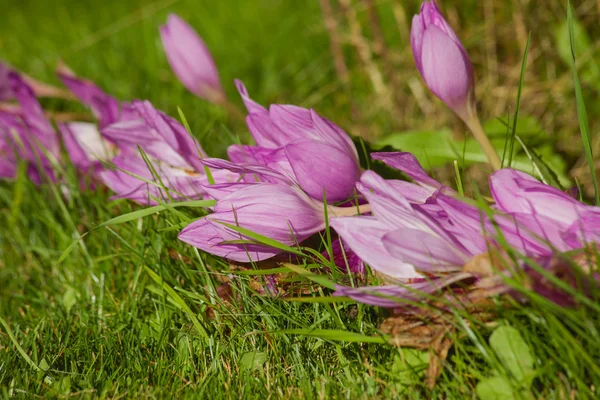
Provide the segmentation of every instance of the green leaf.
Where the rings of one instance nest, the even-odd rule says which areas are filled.
[[[507,370],[520,382],[524,382],[533,371],[534,367],[534,360],[528,345],[523,339],[518,330],[509,326],[501,326],[494,331],[491,336],[489,341],[490,345]]]
[[[535,117],[520,115],[516,127],[517,132],[521,137],[534,136],[544,131],[543,127]],[[488,136],[492,138],[500,138],[504,139],[506,137],[507,127],[506,122],[497,118],[486,121],[483,125],[485,131]]]
[[[191,201],[175,203],[169,203],[146,208],[122,215],[111,219],[99,225],[98,228],[113,225],[119,224],[139,219],[171,208],[186,207],[213,207],[217,202],[213,200],[198,200],[196,201]]]
[[[301,335],[320,338],[322,339],[348,342],[363,343],[371,343],[388,344],[388,339],[383,336],[369,336],[358,333],[340,330],[318,329],[290,329],[286,330],[277,331],[274,333],[284,334]]]
[[[264,364],[267,360],[267,355],[265,352],[253,351],[244,353],[240,359],[239,365],[241,370],[249,370],[249,371],[261,369]]]
[[[398,150],[412,152],[425,169],[429,169],[442,166],[457,160],[466,165],[482,162],[487,162],[487,158],[474,138],[458,141],[454,140],[448,128],[437,131],[424,131],[399,133],[393,134],[383,139],[377,143],[377,147],[382,147],[388,145]],[[491,141],[494,147],[500,151],[504,148],[505,137],[503,136]]]
[[[509,382],[505,378],[499,377],[493,377],[484,380],[478,383],[476,387],[476,391],[478,396],[481,400],[508,400],[516,398],[512,388]]]

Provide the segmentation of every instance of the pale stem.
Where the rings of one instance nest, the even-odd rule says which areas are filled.
[[[354,216],[363,214],[371,212],[371,204],[363,204],[363,205],[347,207],[336,207],[332,206],[328,207],[328,211],[330,214],[330,216],[337,217]]]
[[[482,126],[479,118],[476,113],[470,113],[467,118],[464,118],[464,121],[473,134],[475,138],[478,142],[489,162],[492,166],[494,170],[499,170],[501,167],[501,161],[496,151],[488,137],[485,132]]]

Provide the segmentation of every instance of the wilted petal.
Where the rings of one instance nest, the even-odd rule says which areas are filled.
[[[9,72],[9,79],[11,88],[22,109],[21,117],[28,129],[30,137],[25,140],[32,146],[37,147],[38,142],[43,145],[42,153],[46,151],[51,155],[57,157],[60,149],[57,136],[52,126],[45,116],[42,108],[37,100],[33,91],[31,88],[20,75],[14,72]],[[43,153],[39,157],[44,158]]]
[[[235,78],[234,82],[237,89],[247,109],[250,114],[257,113],[267,113],[267,109],[251,99],[245,86],[241,80]]]
[[[437,189],[444,187],[440,183],[428,176],[428,175],[413,154],[406,152],[377,152],[371,154],[371,157],[376,160],[380,160],[391,167],[402,171],[417,183],[430,191],[430,195],[434,193]]]
[[[297,184],[287,176],[265,165],[249,164],[238,164],[225,160],[214,158],[207,158],[202,160],[202,163],[206,166],[212,169],[225,170],[238,174],[248,174],[252,175],[255,174],[258,178],[263,176],[275,179],[277,181],[292,185]]]
[[[131,152],[137,152],[137,145],[147,154],[158,160],[165,162],[173,166],[183,168],[190,168],[190,166],[183,156],[163,141],[159,134],[142,119],[119,122],[102,129],[102,135],[114,142],[121,150],[127,150]]]

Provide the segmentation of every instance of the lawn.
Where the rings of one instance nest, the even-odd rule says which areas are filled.
[[[492,297],[483,308],[456,308],[432,322],[395,320],[391,311],[329,296],[332,282],[349,282],[334,269],[319,275],[282,264],[260,265],[263,269],[280,268],[278,294],[263,293],[263,270],[247,269],[197,250],[176,238],[182,225],[205,214],[203,207],[169,208],[138,218],[130,213],[146,209],[126,199],[111,200],[110,189],[81,190],[72,167],[67,167],[65,183],[34,185],[22,167],[16,179],[0,181],[0,395],[19,398],[412,398],[597,398],[600,385],[600,309],[597,299],[578,299],[576,307],[562,308],[538,295],[523,304],[508,296]],[[158,30],[170,13],[177,13],[199,32],[214,56],[226,94],[235,108],[244,109],[232,80],[242,79],[254,99],[262,104],[281,103],[313,108],[352,135],[364,167],[370,166],[364,153],[371,150],[412,151],[428,172],[443,183],[456,187],[468,195],[486,199],[489,165],[461,121],[426,88],[415,67],[409,40],[410,22],[421,1],[330,0],[340,52],[332,51],[320,1],[265,0],[61,1],[54,2],[5,0],[0,27],[0,59],[37,79],[59,85],[54,69],[59,61],[121,100],[145,99],[178,120],[182,114],[209,155],[224,158],[229,144],[252,142],[246,124],[235,113],[191,95],[174,75],[163,50]],[[502,149],[519,103],[515,164],[529,173],[543,165],[543,173],[563,189],[580,187],[583,200],[594,201],[593,179],[585,156],[572,72],[566,1],[466,0],[459,6],[450,1],[438,1],[465,45],[475,68],[480,115],[494,145]],[[600,105],[600,2],[573,1],[578,70],[595,153],[599,153]],[[56,112],[86,113],[84,107],[67,100],[43,99],[41,105]],[[219,289],[226,280],[231,284],[230,301],[223,301]],[[326,253],[331,244],[326,234],[313,247]],[[379,164],[372,166],[385,177],[395,173]],[[348,72],[335,63],[335,56],[343,56]],[[518,290],[528,291],[517,281]]]

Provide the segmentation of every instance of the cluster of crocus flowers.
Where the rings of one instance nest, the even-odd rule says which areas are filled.
[[[463,280],[481,280],[482,287],[490,284],[483,278],[507,268],[502,255],[506,250],[502,245],[508,246],[512,251],[548,266],[555,265],[548,261],[558,254],[573,250],[595,249],[600,242],[599,207],[586,205],[525,173],[508,168],[500,170],[490,176],[490,186],[494,204],[489,213],[462,199],[454,192],[427,176],[413,156],[407,153],[375,153],[371,156],[405,173],[413,179],[414,183],[383,179],[369,170],[363,174],[357,187],[369,202],[373,215],[331,219],[331,225],[355,253],[365,261],[390,284],[378,287],[352,288],[340,286],[337,294],[348,296],[360,301],[381,306],[399,307],[399,301],[412,301]],[[529,268],[521,270],[534,271]]]
[[[530,276],[531,286],[561,304],[571,304],[532,267],[534,262],[550,273],[571,277],[564,261],[565,252],[595,249],[600,241],[600,208],[585,204],[527,174],[509,168],[501,169],[499,159],[482,129],[476,111],[473,68],[463,46],[433,1],[425,1],[411,28],[411,43],[417,67],[428,87],[468,125],[481,144],[496,172],[489,177],[493,204],[483,207],[430,177],[411,153],[373,153],[372,158],[404,173],[412,181],[384,179],[373,171],[362,171],[354,142],[341,128],[311,109],[275,103],[267,108],[252,99],[242,81],[234,81],[247,111],[245,120],[255,145],[231,145],[227,152],[229,160],[210,158],[183,125],[145,100],[119,101],[89,81],[78,77],[64,65],[59,67],[58,76],[74,97],[89,108],[97,122],[74,121],[58,123],[57,134],[35,96],[56,93],[0,63],[0,101],[14,102],[0,110],[0,177],[15,178],[19,160],[27,162],[27,171],[33,182],[58,181],[56,166],[64,165],[61,140],[72,165],[83,174],[89,175],[115,192],[114,198],[126,198],[143,205],[202,198],[216,200],[209,214],[187,225],[179,234],[179,239],[208,253],[240,263],[259,262],[273,257],[296,259],[281,249],[305,245],[305,240],[323,233],[328,225],[335,231],[331,248],[321,255],[344,271],[363,274],[367,264],[386,284],[382,286],[352,287],[338,286],[336,293],[369,304],[398,309],[403,301],[415,302],[463,282],[498,293],[511,292],[499,277],[509,276],[517,270]],[[213,103],[227,103],[214,61],[202,39],[180,18],[172,14],[160,31],[167,58],[176,76],[190,92]],[[516,262],[510,252],[524,257]]]

